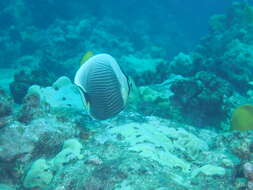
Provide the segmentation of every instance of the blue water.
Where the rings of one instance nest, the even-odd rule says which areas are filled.
[[[60,0],[50,1],[39,0],[35,2],[31,0],[28,0],[20,3],[13,1],[2,1],[0,8],[2,11],[0,17],[1,28],[8,30],[9,26],[16,27],[23,27],[34,26],[42,29],[46,29],[58,19],[67,20],[80,20],[89,16],[89,15],[95,17],[100,20],[106,17],[119,20],[126,27],[126,31],[131,38],[130,40],[135,41],[137,48],[143,48],[144,44],[138,43],[140,37],[138,32],[142,32],[149,36],[153,43],[169,49],[167,56],[170,57],[174,56],[180,51],[191,50],[201,37],[207,33],[208,29],[208,21],[211,15],[216,14],[224,13],[231,4],[231,1],[222,2],[214,1],[207,2],[197,1],[193,3],[188,1],[164,1],[159,3],[155,3],[152,1],[144,1],[146,2],[132,0],[127,2],[123,1],[108,1],[104,2],[98,1],[78,1],[73,2],[68,0],[63,3]],[[38,44],[29,44],[30,47],[25,47],[24,54],[31,49],[37,48]],[[119,33],[117,34],[117,30],[123,30],[116,28],[121,26],[117,26],[111,29],[116,35],[124,35]],[[168,38],[175,38],[172,43],[167,41]],[[139,26],[137,22],[142,22],[143,25]],[[22,54],[24,52],[14,52]],[[6,64],[1,63],[0,65],[4,65]]]

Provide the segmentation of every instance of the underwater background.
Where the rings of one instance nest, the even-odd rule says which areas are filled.
[[[164,0],[160,1],[146,0],[106,0],[0,0],[0,190],[190,190],[253,190],[253,8],[253,2],[244,0],[233,1],[229,0]],[[100,53],[108,53],[114,57],[131,80],[132,86],[125,109],[115,117],[102,121],[94,120],[86,113],[79,93],[73,83],[74,76],[82,61]]]

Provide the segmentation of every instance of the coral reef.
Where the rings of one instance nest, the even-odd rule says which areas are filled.
[[[175,94],[171,97],[173,102],[177,105],[181,106],[181,111],[184,115],[185,118],[189,117],[190,121],[194,121],[194,125],[198,126],[202,126],[204,124],[208,125],[209,124],[216,125],[223,120],[227,116],[226,103],[228,99],[233,93],[231,86],[228,82],[218,77],[214,74],[209,72],[201,71],[196,74],[193,78],[188,78],[175,81],[171,86],[171,90]],[[190,119],[194,117],[194,120]]]
[[[193,74],[196,69],[197,65],[193,63],[192,57],[181,52],[176,56],[174,58],[170,63],[169,65],[170,67],[170,72],[180,75],[184,76],[188,76],[192,74]]]
[[[214,72],[218,75],[221,76],[231,82],[235,88],[237,88],[240,93],[243,93],[249,89],[248,83],[252,74],[252,63],[251,65],[252,55],[251,49],[252,43],[252,21],[248,18],[251,18],[252,13],[252,9],[249,4],[242,2],[235,2],[232,7],[229,11],[227,15],[219,15],[212,18],[210,22],[210,31],[208,35],[204,38],[196,50],[202,57],[201,67]]]
[[[15,119],[1,130],[1,170],[0,175],[1,183],[10,184],[18,189],[35,189],[97,189],[106,187],[106,189],[148,189],[152,188],[161,189],[171,188],[177,190],[193,188],[201,189],[205,188],[213,189],[222,187],[233,190],[234,173],[239,162],[239,157],[245,154],[241,146],[246,139],[236,137],[236,134],[230,133],[222,136],[216,132],[197,128],[157,117],[149,117],[140,115],[135,112],[121,113],[118,117],[101,122],[85,120],[78,121],[78,114],[67,120],[58,119],[57,112],[48,111],[43,116],[35,114],[30,118],[28,123],[21,123]],[[175,81],[181,80],[176,76],[162,85],[156,85],[149,89],[144,87],[140,88],[140,95],[147,101],[155,102],[159,101],[165,102],[170,99],[161,95],[166,91],[157,91],[167,85],[167,93]],[[65,77],[52,85],[61,88],[69,80]],[[29,91],[27,97],[35,94],[36,90],[33,86]],[[42,106],[28,108],[45,112]],[[233,138],[238,138],[237,145],[230,145]],[[71,112],[67,111],[60,117],[69,117]],[[33,101],[29,98],[30,102],[23,105],[32,105]],[[227,154],[234,151],[236,155]],[[152,182],[146,184],[147,179]]]
[[[55,110],[55,111],[59,110],[68,109],[74,111],[79,111],[84,109],[84,108],[78,88],[74,85],[68,77],[64,76],[63,76],[59,78],[51,85],[53,86],[42,87],[38,85],[32,85],[28,90],[27,94],[28,98],[30,96],[34,97],[36,96],[41,100],[41,104],[45,106],[49,106],[52,111]]]
[[[249,181],[253,181],[253,165],[250,163],[245,163],[243,166],[243,171],[245,176]]]
[[[12,111],[12,105],[13,103],[11,97],[9,97],[1,88],[0,90],[0,118],[10,115],[11,115]]]
[[[32,188],[38,188],[40,189],[50,184],[51,180],[52,180],[53,176],[52,172],[51,172],[48,164],[47,164],[45,159],[39,159],[34,162],[29,171],[25,177],[24,182],[24,187],[29,189]]]
[[[210,20],[208,33],[191,52],[186,52],[187,41],[171,16],[166,17],[166,24],[157,26],[157,20],[164,20],[164,17],[154,19],[146,5],[152,5],[155,11],[166,11],[158,4],[147,0],[142,10],[134,9],[135,13],[124,17],[117,8],[114,13],[108,7],[108,2],[100,2],[98,7],[90,7],[93,1],[87,0],[84,7],[77,5],[82,1],[39,0],[35,3],[31,0],[6,1],[6,3],[0,2],[0,35],[0,68],[0,86],[4,88],[0,92],[0,189],[7,190],[81,190],[126,190],[130,189],[181,190],[195,189],[244,190],[253,190],[253,135],[251,126],[253,98],[253,52],[253,8],[246,2],[235,2],[225,15],[213,15]],[[122,69],[130,76],[131,91],[126,109],[115,117],[104,121],[95,121],[86,114],[79,92],[71,80],[80,64],[92,54],[102,53],[109,52],[117,59]],[[147,20],[138,16],[139,11],[148,11]],[[130,9],[137,1],[126,1]],[[118,18],[112,18],[110,14],[119,14]],[[53,14],[44,14],[50,10]],[[10,82],[10,93],[7,88]]]
[[[14,79],[14,80],[10,85],[10,90],[16,103],[22,103],[23,99],[25,96],[29,87],[34,84],[43,85],[41,86],[46,86],[51,84],[55,78],[53,77],[51,78],[49,73],[42,70],[33,70],[29,72],[23,70],[15,74]]]
[[[41,109],[41,102],[39,94],[34,93],[32,94],[27,94],[24,99],[24,103],[22,105],[18,115],[17,116],[17,120],[24,123],[28,123],[35,118],[37,118],[43,114],[43,109]]]
[[[83,159],[83,155],[81,155],[81,151],[83,147],[81,143],[79,143],[77,139],[70,139],[66,141],[65,140],[62,151],[57,154],[51,161],[53,169],[56,170],[62,169],[66,164],[74,160],[79,160]]]
[[[13,110],[14,103],[12,99],[4,90],[0,89],[0,128],[4,127],[10,123],[12,122],[13,115],[12,115],[14,111]]]
[[[120,60],[119,59],[120,63],[125,63],[124,65],[122,64],[122,65],[126,67],[125,70],[128,74],[129,72],[131,77],[132,76],[134,80],[137,85],[143,85],[159,83],[163,82],[166,79],[167,75],[167,69],[162,69],[167,67],[166,66],[166,61],[160,58],[144,57],[140,58],[132,54],[127,56],[123,56]]]
[[[126,120],[122,118],[116,118],[111,121],[99,122],[100,127],[94,130],[94,123],[87,123],[89,130],[97,131],[90,138],[82,140],[78,138],[77,134],[70,123],[61,124],[51,118],[47,118],[47,122],[43,123],[43,119],[33,121],[28,126],[20,125],[17,128],[13,126],[7,127],[2,135],[6,137],[6,146],[10,147],[7,143],[9,136],[7,132],[18,130],[23,130],[22,140],[29,137],[32,141],[24,146],[29,149],[23,149],[25,156],[17,152],[21,149],[12,149],[12,159],[18,166],[19,170],[12,170],[18,172],[5,176],[6,180],[13,179],[14,175],[17,182],[23,179],[22,184],[28,189],[38,188],[39,189],[55,188],[76,189],[84,188],[93,189],[102,188],[106,185],[107,189],[145,188],[143,189],[156,188],[188,189],[195,187],[202,188],[207,185],[199,181],[214,181],[208,184],[208,188],[215,188],[224,184],[224,179],[227,179],[226,189],[233,189],[228,179],[232,179],[231,164],[223,164],[231,162],[229,157],[222,153],[222,149],[227,149],[225,144],[212,150],[210,148],[217,137],[217,133],[198,129],[155,117],[149,117],[145,118],[146,122],[139,123],[133,118],[142,116],[133,115]],[[144,178],[152,181],[152,183],[145,183]],[[115,125],[111,124],[116,122],[123,124]],[[72,134],[68,133],[70,129],[74,130]],[[8,168],[2,168],[4,173]],[[33,142],[35,138],[39,142]],[[16,184],[13,180],[11,184]]]

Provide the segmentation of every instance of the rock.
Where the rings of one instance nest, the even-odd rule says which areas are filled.
[[[15,102],[20,104],[21,102],[22,104],[23,99],[26,94],[28,87],[29,89],[30,84],[29,84],[22,82],[12,82],[10,85],[10,90],[15,101]]]
[[[251,156],[250,145],[251,147],[251,142],[250,140],[245,137],[247,136],[238,136],[240,135],[236,136],[237,141],[233,142],[231,142],[231,149],[233,153],[237,156],[242,159],[249,160]],[[250,136],[250,132],[248,135]],[[241,139],[244,138],[244,140]]]
[[[201,54],[203,58],[199,68],[201,68],[204,70],[211,71],[220,76],[227,79],[239,93],[243,94],[248,90],[250,85],[247,83],[251,81],[252,71],[252,65],[251,61],[253,56],[252,51],[252,45],[253,37],[251,31],[252,20],[253,10],[250,4],[246,2],[235,2],[232,6],[226,15],[216,15],[211,18],[210,23],[210,31],[208,35],[203,39],[197,49],[197,52]],[[241,30],[237,30],[238,27]]]
[[[83,148],[81,143],[76,139],[68,139],[70,140],[66,140],[64,143],[62,151],[57,154],[51,161],[51,163],[53,166],[54,170],[56,170],[56,171],[60,169],[67,164],[74,160],[78,160],[83,159],[83,155],[81,153],[82,148]]]
[[[0,128],[4,127],[10,124],[15,120],[13,116],[10,116],[6,117],[0,118]]]
[[[207,176],[223,176],[227,173],[226,172],[224,168],[212,165],[207,165],[203,166],[193,171],[192,176],[193,178],[197,176],[198,175],[203,174]]]
[[[249,181],[253,181],[253,164],[248,162],[244,164],[243,167],[243,171],[244,175]]]
[[[42,118],[33,121],[27,125],[16,122],[1,129],[0,138],[1,139],[0,144],[0,160],[3,162],[13,162],[17,160],[21,161],[26,162],[30,160],[35,156],[44,155],[50,155],[59,151],[60,148],[65,139],[69,137],[73,137],[78,134],[78,129],[74,128],[71,124],[65,123],[63,124],[52,118]]]
[[[39,188],[39,189],[43,188],[48,185],[49,185],[53,177],[53,174],[51,170],[50,171],[50,167],[45,159],[39,159],[34,162],[29,170],[26,175],[23,183],[24,187],[30,189]]]
[[[169,128],[165,126],[159,124],[154,121],[146,124],[131,123],[119,126],[109,130],[109,134],[110,134],[119,138],[122,138],[125,143],[129,144],[129,150],[137,152],[142,156],[150,160],[154,160],[167,167],[172,168],[180,168],[181,171],[188,174],[191,168],[190,163],[186,161],[189,158],[194,160],[201,157],[202,152],[208,150],[208,147],[206,143],[183,129],[179,129]],[[186,160],[183,160],[180,156],[180,158],[174,154],[176,152],[180,155],[187,155]]]
[[[227,159],[222,159],[222,162],[225,168],[233,168],[234,166],[233,162],[231,161],[233,160]]]
[[[221,69],[226,78],[237,88],[244,92],[250,89],[250,87],[249,83],[251,79],[251,75],[253,67],[252,63],[251,65],[251,60],[253,59],[253,55],[252,50],[253,46],[248,44],[244,43],[237,39],[235,39],[228,44],[228,49],[224,54],[222,58],[223,66],[222,64]]]
[[[41,100],[39,94],[34,93],[32,94],[27,94],[24,99],[24,101],[19,112],[17,116],[18,121],[25,123],[28,123],[34,119],[43,116],[43,111],[45,112],[44,108],[42,106]]]
[[[151,57],[144,58],[140,58],[134,55],[130,55],[128,56],[123,56],[119,61],[119,63],[124,63],[125,65],[124,67],[126,72],[130,74],[131,77],[133,77],[137,85],[144,85],[157,83],[161,82],[166,79],[167,74],[167,70],[165,64],[166,61],[162,59],[158,58],[149,58]]]
[[[176,80],[171,84],[171,91],[175,94],[171,97],[171,101],[175,104],[175,109],[180,109],[184,117],[185,122],[188,122],[197,126],[208,125],[219,126],[221,121],[226,117],[228,109],[227,106],[228,99],[233,93],[231,85],[226,81],[218,77],[214,74],[207,72],[201,71],[196,74],[195,77]],[[194,117],[194,120],[190,119]]]
[[[23,99],[27,93],[29,87],[35,84],[45,86],[50,85],[55,78],[55,76],[46,71],[42,69],[36,69],[32,70],[22,70],[15,74],[14,79],[14,80],[10,85],[10,90],[15,102],[19,104],[22,103]]]
[[[27,127],[19,123],[12,123],[12,124],[1,129],[0,140],[1,138],[0,155],[0,160],[3,162],[12,162],[18,159],[24,160],[28,160],[31,158],[31,154],[34,150],[35,146],[31,143],[33,138],[24,134]]]
[[[236,190],[238,189],[238,190],[242,189],[246,189],[247,187],[247,180],[244,178],[236,178],[235,181],[235,185],[234,185]]]
[[[66,167],[66,164],[72,163],[73,165],[73,162],[78,160],[83,159],[83,155],[81,154],[82,144],[76,139],[69,139],[64,142],[63,149],[54,157],[51,160],[42,158],[39,159],[34,162],[31,167],[28,171],[24,179],[23,183],[24,187],[29,188],[27,189],[37,188],[42,189],[50,184],[53,178],[53,175]]]
[[[181,52],[176,56],[174,57],[172,61],[171,61],[169,66],[172,73],[184,76],[188,76],[193,74],[196,69],[196,66],[193,61],[190,55],[187,55]]]
[[[0,76],[1,85],[1,89],[9,94],[10,94],[9,84],[14,80],[15,71],[14,69],[4,68],[0,68],[1,75]]]
[[[21,70],[34,68],[38,67],[39,61],[39,59],[37,57],[29,55],[24,55],[26,56],[23,56],[18,59],[17,60],[15,63],[16,66],[19,71],[20,69],[21,68],[23,69]]]
[[[133,101],[129,103],[134,104],[136,104],[136,110],[141,113],[145,115],[152,115],[159,116],[165,118],[171,118],[172,112],[173,112],[170,100],[170,97],[174,95],[170,88],[171,84],[176,80],[184,78],[183,77],[179,75],[171,75],[169,79],[160,84],[157,84],[149,86],[141,86],[138,88],[139,94],[139,100],[138,98],[136,102]]]
[[[13,101],[12,100],[4,91],[0,89],[0,120],[3,117],[10,115],[12,112]]]
[[[53,83],[52,87],[46,87],[44,88],[37,85],[34,85],[29,88],[28,93],[29,94],[37,93],[40,96],[42,103],[50,105],[51,108],[57,110],[70,109],[78,111],[83,111],[84,109],[83,103],[78,88],[72,83],[70,79],[64,76],[58,79],[55,83]]]
[[[225,24],[226,18],[226,16],[224,15],[214,15],[210,18],[209,25],[212,32],[213,33],[217,33],[224,32],[226,28]]]
[[[253,190],[253,182],[251,181],[249,182],[248,182],[247,186],[247,190]]]
[[[9,186],[4,184],[0,184],[0,189],[3,190],[14,190],[16,189]]]

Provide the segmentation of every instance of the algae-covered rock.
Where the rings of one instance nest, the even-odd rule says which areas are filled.
[[[1,138],[0,155],[0,160],[3,162],[12,162],[20,158],[25,160],[31,157],[31,154],[34,150],[34,144],[30,142],[32,142],[32,137],[28,136],[24,136],[24,132],[28,128],[22,124],[16,123],[12,123],[12,124],[1,129],[0,140]],[[20,145],[21,146],[23,147],[21,149]]]
[[[252,32],[252,6],[247,2],[243,1],[239,2],[239,1],[232,4],[231,8],[227,12],[227,14],[221,15],[216,15],[211,18],[210,23],[210,31],[197,47],[197,51],[202,55],[202,61],[199,68],[205,68],[205,70],[212,71],[217,75],[222,77],[228,81],[236,88],[239,93],[245,93],[249,88],[248,82],[250,82],[252,74],[252,43],[253,39]]]
[[[24,99],[24,101],[18,114],[17,115],[17,120],[24,123],[28,123],[34,119],[41,117],[44,115],[45,115],[45,111],[46,111],[43,106],[41,102],[40,95],[38,94],[34,93],[32,94],[27,94]]]
[[[196,74],[193,78],[188,78],[176,80],[171,84],[171,89],[174,94],[171,98],[171,101],[176,104],[175,109],[181,109],[181,113],[183,116],[185,122],[198,126],[205,125],[219,126],[221,121],[223,121],[227,114],[227,104],[228,99],[233,93],[232,89],[231,84],[221,78],[218,77],[214,74],[209,72],[201,71]]]
[[[145,121],[138,122],[129,120],[125,123],[114,126],[107,127],[105,131],[97,135],[96,140],[101,145],[109,146],[108,148],[107,159],[117,159],[112,150],[111,144],[115,143],[119,144],[126,154],[129,152],[136,154],[135,158],[140,156],[142,161],[143,160],[153,163],[154,162],[165,169],[169,173],[168,180],[171,182],[175,183],[177,188],[186,189],[192,189],[194,187],[202,189],[206,184],[210,189],[217,187],[222,184],[224,184],[224,177],[231,179],[232,175],[231,170],[220,167],[222,164],[222,159],[231,157],[224,155],[224,151],[227,152],[226,145],[222,144],[217,148],[213,144],[216,138],[215,133],[208,132],[208,130],[197,129],[193,127],[182,125],[168,120],[164,120],[154,117],[146,117]],[[131,185],[131,180],[127,179],[115,187],[120,189],[137,187]],[[214,166],[210,169],[203,167],[207,175],[201,173],[192,178],[196,169],[201,166],[209,165]],[[212,169],[214,169],[215,173],[212,173]],[[222,171],[225,171],[225,175],[223,175]]]
[[[220,69],[221,69],[223,74],[227,80],[231,82],[235,87],[239,89],[239,91],[243,92],[249,89],[249,84],[248,84],[251,80],[253,66],[252,62],[253,56],[252,49],[253,51],[253,46],[250,44],[242,43],[239,39],[235,39],[228,44],[228,48],[223,57],[222,58],[222,65]]]
[[[137,89],[139,89],[140,101],[138,102],[137,109],[140,113],[147,115],[154,115],[167,118],[171,117],[171,105],[170,98],[173,94],[170,88],[171,85],[174,80],[181,78],[180,76],[172,76],[172,77],[165,81],[161,84],[158,84],[150,86],[141,86]]]
[[[124,65],[125,70],[133,77],[137,85],[145,85],[155,83],[162,82],[166,77],[167,70],[165,64],[166,61],[160,58],[144,57],[141,58],[134,55],[130,55],[126,56],[122,56],[120,60]]]
[[[9,186],[4,184],[0,184],[0,189],[3,190],[15,190],[15,188]]]
[[[196,66],[193,61],[190,55],[187,55],[181,52],[170,62],[170,71],[175,74],[183,75],[184,76],[188,76],[194,73]]]
[[[249,181],[253,181],[253,164],[248,162],[244,164],[243,167],[243,171],[244,175]]]
[[[204,166],[203,166],[193,171],[192,176],[192,177],[196,177],[198,175],[203,174],[207,176],[224,176],[225,174],[226,173],[224,168],[216,166],[210,165],[206,165]]]
[[[0,77],[1,89],[5,90],[4,91],[9,93],[10,92],[9,85],[13,80],[15,74],[15,70],[14,69],[6,68],[0,68],[0,73],[1,73]]]
[[[38,85],[45,86],[50,85],[53,80],[55,80],[55,76],[50,75],[50,73],[46,71],[41,68],[42,69],[26,70],[22,70],[18,72],[14,75],[14,80],[11,84],[10,82],[10,90],[15,102],[19,104],[22,103],[23,99],[27,93],[28,90],[31,85]]]
[[[161,59],[143,58],[139,58],[133,55],[129,55],[122,58],[124,61],[124,62],[128,63],[127,67],[132,68],[130,69],[134,70],[139,73],[148,71],[153,72],[155,72],[157,67],[159,63],[163,62],[163,60]]]
[[[226,28],[225,29],[226,25],[225,27],[226,16],[221,14],[222,15],[214,15],[210,18],[209,25],[212,32],[215,33],[223,32]]]
[[[12,112],[13,101],[12,100],[1,88],[0,91],[0,118],[10,115]]]
[[[52,87],[46,87],[44,88],[37,85],[34,85],[29,88],[28,93],[29,94],[35,93],[39,94],[42,101],[43,102],[49,104],[52,109],[61,110],[61,109],[65,109],[82,110],[84,109],[81,97],[78,90],[74,84],[72,83],[70,79],[64,76],[58,79],[55,83],[53,83]]]
[[[142,101],[147,102],[157,103],[164,102],[168,102],[169,97],[173,94],[170,91],[163,92],[158,90],[159,87],[156,88],[158,89],[151,88],[153,87],[145,86],[141,86],[140,88],[139,86],[140,95],[142,99]],[[161,87],[162,89],[162,84]],[[163,87],[166,88],[165,86]],[[163,89],[165,91],[166,89],[165,90]]]
[[[94,132],[89,138],[78,139],[74,134],[69,138],[66,136],[59,139],[49,127],[56,128],[55,130],[69,132],[64,128],[60,128],[47,121],[49,128],[41,126],[38,121],[33,127],[31,122],[28,127],[32,128],[30,136],[34,139],[37,137],[32,135],[36,131],[35,125],[39,131],[43,128],[50,131],[39,138],[39,142],[35,143],[34,148],[33,155],[37,155],[35,159],[40,158],[31,165],[31,160],[25,164],[25,168],[31,166],[23,176],[26,181],[26,189],[33,189],[29,185],[29,171],[34,170],[37,161],[46,168],[41,177],[45,182],[34,182],[38,189],[62,189],[62,188],[75,190],[80,189],[102,189],[106,186],[109,189],[169,189],[181,190],[194,189],[195,186],[200,189],[207,185],[212,189],[224,184],[224,176],[228,181],[232,179],[231,169],[225,168],[225,175],[222,175],[222,170],[220,166],[226,157],[223,153],[229,151],[226,143],[220,143],[217,147],[212,144],[216,139],[215,132],[212,133],[202,129],[198,129],[156,117],[144,117],[133,113],[127,117],[114,118],[109,121],[86,123],[87,127]],[[64,123],[65,127],[73,130],[70,123]],[[229,182],[225,182],[228,187],[230,187]],[[36,171],[36,176],[40,173]],[[205,166],[209,165],[213,167]]]
[[[196,159],[200,156],[203,151],[207,151],[208,147],[206,143],[200,139],[182,129],[167,128],[167,126],[159,125],[159,123],[152,122],[148,124],[131,123],[119,126],[109,131],[114,135],[117,136],[117,135],[122,136],[125,142],[129,144],[129,150],[137,152],[142,156],[148,159],[154,160],[167,167],[172,168],[180,168],[181,171],[188,174],[191,168],[191,164],[172,153],[177,152],[179,156],[180,153],[192,159]]]
[[[65,165],[70,162],[74,160],[78,160],[83,158],[83,156],[81,153],[82,148],[82,144],[77,141],[79,140],[75,139],[70,139],[66,141],[65,140],[62,151],[57,154],[51,161],[51,162],[53,166],[54,170],[58,170],[62,168]]]
[[[51,170],[50,171],[50,167],[45,159],[37,159],[33,164],[26,175],[23,183],[24,187],[29,189],[36,188],[40,189],[50,184],[51,181],[53,177],[53,174]]]
[[[61,144],[64,142],[65,138],[69,138],[74,137],[77,133],[77,129],[67,122],[63,124],[53,118],[42,118],[33,121],[27,125],[16,122],[3,128],[0,134],[1,143],[0,150],[0,160],[7,163],[12,161],[13,162],[16,160],[21,160],[25,161],[29,160],[34,157],[32,156],[50,155],[59,151]]]

